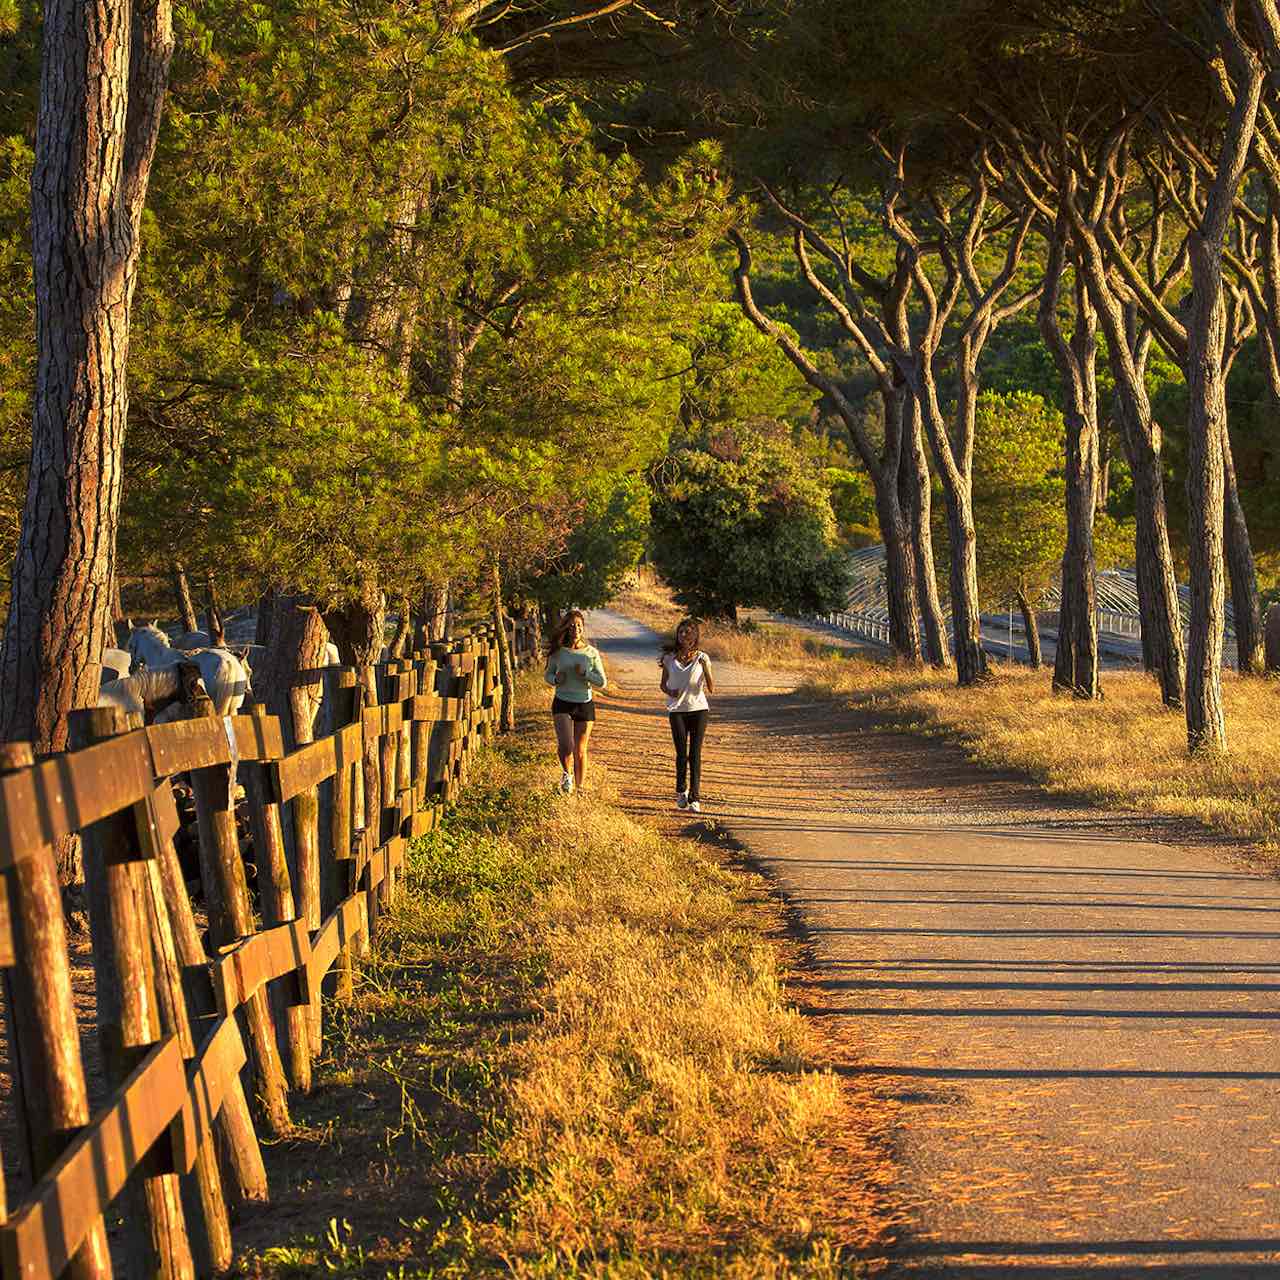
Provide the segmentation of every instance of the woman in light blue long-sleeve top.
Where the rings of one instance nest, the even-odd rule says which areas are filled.
[[[593,690],[606,688],[606,677],[599,652],[586,641],[584,614],[572,609],[565,615],[552,633],[544,677],[556,690],[552,705],[552,713],[557,739],[557,753],[562,769],[560,790],[567,795],[581,787],[585,776],[590,738],[595,719]]]

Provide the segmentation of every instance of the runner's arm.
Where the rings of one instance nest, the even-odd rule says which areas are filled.
[[[585,676],[586,681],[602,691],[606,686],[606,679],[602,661],[598,652],[592,648],[589,658],[589,662]]]

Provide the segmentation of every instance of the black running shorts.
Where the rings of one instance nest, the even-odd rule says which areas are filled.
[[[552,716],[567,715],[575,722],[589,723],[595,721],[595,707],[593,699],[583,702],[567,700],[555,697],[552,704]]]

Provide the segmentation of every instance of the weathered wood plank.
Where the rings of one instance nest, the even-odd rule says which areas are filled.
[[[343,949],[360,934],[367,931],[367,919],[365,895],[361,892],[350,895],[332,912],[313,939],[311,964],[313,983],[325,973]]]
[[[368,743],[389,734],[399,732],[403,722],[403,713],[402,704],[398,702],[390,704],[376,704],[366,707],[363,713],[364,740]]]
[[[437,811],[435,806],[429,806],[417,809],[410,820],[408,834],[410,838],[417,838],[433,830],[437,824]]]
[[[0,878],[0,968],[5,968],[11,966],[15,963],[15,953],[10,922],[10,912],[7,880]]]
[[[282,808],[276,801],[272,771],[277,767],[274,763],[246,765],[244,769],[261,916],[266,929],[299,919],[291,866],[287,857]],[[312,1054],[305,1011],[295,1005],[286,1005],[280,998],[283,993],[273,992],[279,1046],[291,1087],[309,1093],[312,1081]],[[265,715],[265,707],[254,707],[254,714]]]
[[[254,717],[246,715],[221,719],[214,717],[200,717],[147,728],[145,732],[151,747],[156,776],[165,776],[231,762],[233,742],[237,759],[248,761],[279,760],[284,754],[282,730],[277,717]]]
[[[150,753],[142,733],[134,732],[80,751],[61,754],[25,769],[0,777],[0,871],[38,853],[55,840],[133,804],[148,793],[153,783]]]
[[[180,1050],[182,1037],[173,1028],[168,1036],[162,1031],[156,979],[156,959],[149,907],[149,876],[143,860],[142,835],[149,825],[145,800],[90,826],[82,835],[85,888],[92,943],[96,1016],[104,1077],[112,1087],[126,1083],[141,1054],[177,1035]],[[124,1243],[134,1271],[162,1280],[195,1280],[196,1272],[178,1179],[171,1170],[149,1165],[132,1180],[122,1199]],[[101,707],[72,711],[69,718],[70,742],[78,750],[128,735],[127,716],[119,708]]]
[[[227,1015],[250,1000],[266,983],[291,973],[297,973],[304,982],[311,954],[310,939],[304,921],[294,920],[248,937],[219,956],[212,966],[213,983],[220,1013]],[[307,1001],[306,987],[302,988],[289,999],[303,1003]]]
[[[235,1017],[228,1016],[221,1019],[200,1047],[188,1071],[187,1096],[173,1129],[173,1148],[175,1164],[184,1173],[193,1167],[200,1148],[213,1135],[215,1122],[247,1059],[247,1054]]]
[[[285,803],[297,795],[334,776],[339,768],[337,744],[333,737],[326,737],[293,751],[282,760],[270,766],[273,778],[274,797],[277,803]]]
[[[174,1035],[155,1046],[27,1196],[7,1224],[0,1228],[0,1256],[5,1274],[27,1280],[54,1280],[62,1271],[156,1141],[180,1113],[188,1093],[179,1040]]]
[[[155,779],[191,769],[231,762],[233,739],[239,760],[278,759],[284,754],[278,721],[269,719],[261,731],[250,717],[234,717],[227,721],[205,718],[136,730],[91,747],[54,756],[31,767],[0,778],[0,870],[36,854],[47,845],[146,798],[152,791]]]
[[[4,874],[9,894],[14,950],[24,961],[2,973],[10,1044],[9,1062],[23,1165],[34,1180],[45,1174],[65,1151],[70,1139],[91,1119],[71,984],[63,906],[53,850],[45,848]],[[88,1230],[68,1273],[72,1280],[107,1280],[112,1273],[104,1226],[100,1218]],[[6,778],[32,774],[34,757],[29,743],[0,744],[0,770]]]
[[[413,721],[438,722],[454,721],[460,719],[463,713],[462,699],[455,697],[442,697],[432,694],[415,695],[409,702],[409,712]]]

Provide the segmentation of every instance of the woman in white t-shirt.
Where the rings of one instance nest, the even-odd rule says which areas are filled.
[[[698,648],[700,637],[699,624],[687,618],[677,628],[674,644],[665,646],[659,663],[662,671],[661,688],[668,698],[667,705],[676,754],[676,804],[678,808],[701,812],[700,787],[702,746],[709,712],[708,695],[715,691],[708,656]]]

